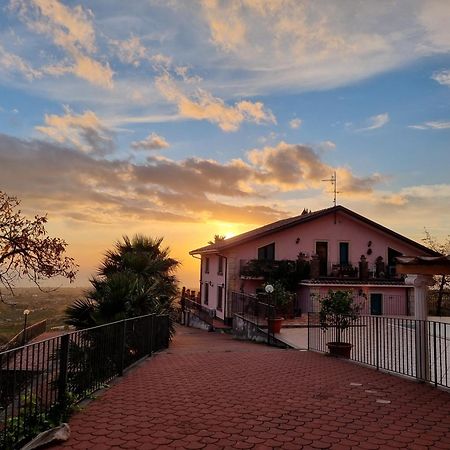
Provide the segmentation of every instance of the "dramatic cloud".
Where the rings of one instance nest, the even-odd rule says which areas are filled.
[[[289,126],[293,129],[297,129],[300,128],[301,124],[302,124],[302,120],[298,118],[294,118],[289,122]]]
[[[96,60],[93,56],[96,52],[94,27],[92,21],[92,11],[84,9],[79,5],[72,8],[64,5],[57,0],[10,0],[10,9],[16,11],[19,17],[28,27],[31,31],[49,37],[56,46],[64,50],[71,61],[64,60],[58,64],[47,67],[46,73],[54,75],[61,75],[65,73],[71,73],[101,87],[109,88],[113,87],[113,72],[108,64]]]
[[[233,106],[227,106],[222,99],[215,97],[210,93],[197,87],[192,94],[187,94],[178,86],[176,82],[169,74],[165,73],[156,79],[156,87],[160,92],[168,101],[177,105],[179,114],[185,117],[198,120],[207,120],[218,125],[224,131],[229,132],[238,130],[241,124],[245,121],[252,122],[257,124],[264,123],[276,123],[276,119],[270,110],[266,110],[261,102],[239,101]]]
[[[164,137],[160,136],[155,133],[151,133],[143,140],[139,141],[135,141],[131,144],[134,149],[151,150],[157,150],[167,148],[169,147],[169,144]]]
[[[439,84],[444,85],[450,86],[450,70],[444,70],[437,72],[433,73],[432,78],[433,79],[439,83]]]
[[[367,122],[368,122],[368,126],[359,129],[356,131],[368,131],[380,128],[386,125],[389,121],[389,114],[387,113],[382,113],[384,114],[380,114],[370,117]]]
[[[430,121],[422,124],[408,126],[408,128],[422,130],[437,130],[450,129],[450,121]]]
[[[258,183],[274,185],[285,191],[297,189],[311,189],[324,188],[323,179],[329,178],[333,172],[337,171],[339,185],[345,195],[349,196],[372,192],[377,183],[383,180],[378,173],[368,177],[357,177],[347,168],[335,168],[323,162],[318,154],[312,148],[302,145],[289,144],[281,141],[276,147],[266,147],[261,150],[257,149],[251,150],[248,154],[249,161],[255,166],[256,170],[254,177]]]
[[[103,125],[98,117],[91,111],[86,111],[82,114],[78,115],[74,114],[69,108],[65,107],[65,114],[60,116],[56,115],[45,115],[45,126],[37,126],[35,129],[44,134],[48,137],[60,143],[70,143],[83,152],[101,156],[114,152],[114,144],[111,132]]]
[[[96,158],[91,154],[68,148],[61,144],[54,144],[37,140],[25,141],[0,134],[0,175],[3,189],[39,204],[41,208],[65,217],[102,223],[121,220],[125,217],[146,220],[184,221],[189,222],[211,219],[253,224],[274,221],[288,214],[281,206],[268,206],[264,194],[265,190],[281,193],[290,190],[327,189],[321,179],[329,177],[334,168],[324,163],[310,147],[280,143],[277,147],[251,150],[248,161],[237,159],[225,163],[199,158],[189,158],[177,161],[157,156],[149,156],[145,164],[134,164],[127,161],[114,161]],[[337,168],[339,182],[345,195],[369,194],[381,177],[375,175],[368,177],[357,177],[347,168]],[[76,139],[58,121],[53,122],[51,129],[62,144]],[[64,124],[71,122],[68,129],[96,122],[87,114],[63,119]]]

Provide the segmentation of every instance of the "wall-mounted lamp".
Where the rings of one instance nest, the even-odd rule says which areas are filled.
[[[210,280],[209,284],[212,288],[213,284]]]

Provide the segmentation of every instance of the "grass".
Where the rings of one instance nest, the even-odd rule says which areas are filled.
[[[77,299],[81,297],[85,288],[60,288],[54,291],[47,291],[43,292],[37,288],[16,288],[14,297],[8,293],[3,293],[3,297],[4,303],[0,302],[0,345],[6,342],[10,339],[23,328],[24,322],[23,311],[28,308],[31,312],[26,323],[30,325],[47,318],[47,331],[52,327],[64,325],[64,310]]]

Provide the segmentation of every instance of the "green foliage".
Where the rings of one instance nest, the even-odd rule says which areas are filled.
[[[359,317],[362,305],[355,303],[352,292],[348,291],[336,290],[338,291],[329,290],[328,295],[321,300],[321,308],[319,314],[320,327],[325,331],[330,327],[336,328],[336,341],[340,343],[341,332],[346,329]]]
[[[0,432],[0,449],[13,449],[20,448],[26,443],[43,431],[53,428],[66,421],[75,409],[75,398],[71,393],[66,393],[66,397],[63,406],[57,403],[53,405],[47,410],[41,409],[40,404],[35,396],[29,395],[25,395],[21,396],[20,400],[22,411],[21,416],[10,417],[6,422],[5,429]]]
[[[79,299],[66,310],[67,323],[81,329],[151,313],[172,315],[174,312],[173,301],[178,292],[177,281],[173,273],[180,263],[169,256],[169,247],[162,247],[162,238],[155,239],[140,235],[136,235],[131,239],[125,235],[122,241],[116,242],[114,249],[107,251],[98,271],[98,275],[91,280],[92,287],[85,293],[85,298]]]

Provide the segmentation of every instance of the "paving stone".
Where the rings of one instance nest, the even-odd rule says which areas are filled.
[[[233,340],[230,336],[179,327],[169,351],[162,352],[134,368],[70,420],[71,439],[54,449],[87,449],[104,450],[121,448],[158,449],[200,449],[221,450],[241,448],[293,450],[305,448],[331,448],[335,450],[358,448],[369,450],[403,448],[422,450],[433,448],[450,449],[450,395],[437,389],[340,360],[313,353],[277,349],[251,343]],[[392,403],[376,403],[376,399],[387,399]],[[362,386],[349,386],[359,382]]]

